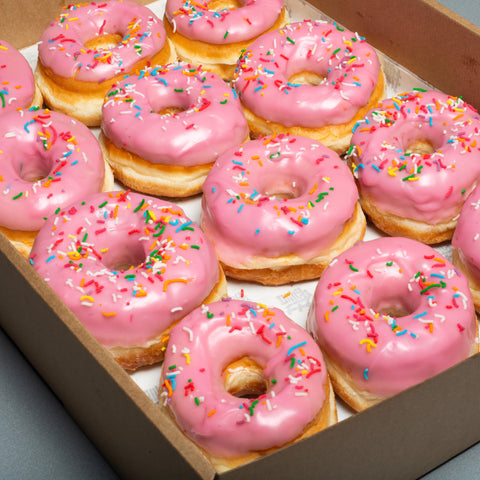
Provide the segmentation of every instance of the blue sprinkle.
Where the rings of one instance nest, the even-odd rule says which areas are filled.
[[[427,315],[427,311],[424,311],[423,313],[415,315],[414,318],[415,319],[422,317],[426,315]]]
[[[54,259],[55,257],[55,255],[51,255],[53,256],[48,257],[46,261],[47,263]]]
[[[258,229],[255,231],[255,235],[257,235],[260,231],[260,229]]]
[[[366,381],[367,379],[368,381],[368,368],[365,368],[363,374],[363,375]]]
[[[240,212],[243,208],[244,204],[243,204],[238,208],[237,212]]]
[[[373,164],[371,165],[373,169],[374,168],[377,172],[381,172],[381,170],[377,165]]]
[[[306,344],[307,342],[305,341],[293,346],[289,349],[287,353],[287,357],[289,357],[294,349],[299,348]]]

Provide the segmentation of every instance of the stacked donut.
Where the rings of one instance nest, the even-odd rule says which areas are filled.
[[[131,371],[154,364],[161,365],[160,404],[221,472],[312,434],[338,421],[334,392],[358,412],[423,381],[479,351],[475,307],[480,310],[480,263],[475,251],[480,169],[480,116],[466,101],[435,91],[400,92],[385,100],[386,81],[378,54],[365,38],[334,23],[308,20],[292,23],[281,0],[252,0],[248,2],[167,0],[163,20],[131,0],[66,6],[40,37],[35,75],[20,61],[5,59],[10,80],[2,82],[0,123],[1,183],[0,227],[81,322],[123,368]],[[226,279],[274,287],[303,281],[316,281],[304,328],[268,302],[229,298]],[[453,238],[455,266],[432,246]],[[172,199],[198,206],[198,221]],[[368,221],[378,229],[378,239],[363,241]],[[3,52],[13,53],[12,46],[0,41],[0,65]],[[98,127],[98,139],[88,127]]]

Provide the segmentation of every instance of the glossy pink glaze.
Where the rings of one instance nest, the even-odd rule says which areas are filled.
[[[111,1],[65,6],[63,11],[42,33],[38,49],[40,62],[62,78],[74,78],[83,81],[101,82],[123,73],[128,73],[140,60],[150,58],[165,46],[166,34],[162,21],[155,16],[150,9],[128,0],[118,1]],[[122,38],[118,45],[108,49],[88,49],[84,42],[106,34],[120,34]]]
[[[104,182],[105,165],[98,141],[88,128],[81,123],[63,114],[47,110],[20,110],[0,115],[0,225],[14,230],[35,231],[40,229],[48,216],[52,215],[56,210],[92,193],[101,192]]]
[[[433,91],[423,91],[401,94],[383,101],[368,113],[364,120],[358,122],[354,129],[351,153],[356,164],[355,174],[358,179],[360,191],[371,199],[379,209],[404,217],[433,224],[450,220],[458,215],[465,200],[477,183],[480,176],[480,118],[475,109],[460,99]],[[428,141],[435,151],[431,154],[407,153],[408,147],[416,140]]]
[[[207,43],[220,45],[246,41],[254,38],[268,30],[276,21],[284,6],[283,0],[241,0],[242,7],[231,9],[214,10],[208,8],[210,2],[206,0],[195,1],[187,0],[167,0],[165,10],[166,17],[173,26],[175,31],[192,40],[197,40]]]
[[[352,119],[359,109],[367,104],[376,85],[380,69],[379,61],[375,51],[367,42],[356,33],[341,29],[332,23],[306,21],[290,24],[276,31],[265,34],[252,43],[238,61],[234,81],[234,87],[238,93],[243,104],[259,117],[286,126],[319,127],[346,123]],[[313,72],[324,78],[319,85],[294,84],[289,81],[291,76],[304,71]]]
[[[214,162],[218,156],[229,148],[242,142],[248,137],[248,128],[241,105],[234,91],[217,75],[199,70],[186,64],[175,64],[143,70],[138,76],[129,76],[111,88],[106,96],[102,111],[102,131],[117,147],[125,149],[152,163],[188,166],[199,165]],[[181,111],[172,115],[158,113],[169,107],[178,107]]]
[[[239,300],[225,300],[195,310],[172,329],[163,367],[163,393],[161,397],[172,410],[181,429],[202,447],[214,455],[224,457],[235,457],[251,452],[280,446],[295,439],[314,418],[321,408],[326,397],[325,387],[327,374],[322,354],[313,340],[305,330],[287,317],[281,310]],[[232,362],[247,355],[264,368],[264,378],[269,384],[266,394],[254,399],[239,398],[226,391],[221,373]]]
[[[30,107],[33,101],[35,90],[35,84],[32,69],[23,55],[16,49],[6,41],[0,40],[0,114],[15,110],[21,108],[26,108]]]
[[[324,353],[345,370],[360,387],[380,397],[387,397],[423,381],[465,359],[469,356],[476,337],[476,317],[466,277],[462,276],[451,263],[430,247],[410,239],[395,237],[388,237],[360,243],[342,254],[326,269],[317,286],[307,322],[307,329],[317,341]],[[387,315],[393,307],[402,310],[405,316]]]
[[[282,134],[276,137],[253,140],[228,151],[218,159],[209,173],[203,187],[204,192],[201,217],[201,226],[213,243],[219,259],[226,263],[248,264],[254,256],[277,257],[281,255],[295,254],[305,259],[311,259],[322,253],[332,245],[342,232],[346,222],[352,217],[358,197],[358,193],[353,177],[337,154],[320,143],[305,137]],[[275,194],[293,194],[294,198],[274,198]]]
[[[466,266],[470,275],[480,284],[480,249],[479,245],[480,239],[480,187],[476,187],[463,205],[457,224],[452,240],[452,246],[457,249],[463,264]]]
[[[56,215],[50,217],[36,239],[30,256],[34,267],[92,334],[106,347],[144,345],[197,306],[205,299],[219,280],[219,267],[214,251],[203,233],[184,213],[180,207],[168,202],[136,193],[118,191],[93,195],[64,209]]]

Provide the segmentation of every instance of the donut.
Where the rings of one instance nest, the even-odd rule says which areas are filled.
[[[466,277],[460,274],[449,261],[431,247],[414,240],[402,237],[385,237],[359,243],[337,257],[325,271],[317,285],[307,321],[307,329],[317,341],[324,355],[334,389],[354,410],[360,411],[425,380],[478,352],[478,336],[475,312]]]
[[[211,241],[227,276],[268,285],[279,285],[295,281],[317,278],[335,256],[363,238],[367,223],[358,202],[358,194],[353,177],[345,164],[335,152],[310,138],[285,134],[273,137],[253,140],[228,151],[219,158],[208,175],[203,187],[201,222],[202,228]]]
[[[233,83],[242,103],[252,136],[267,136],[273,133],[289,133],[310,137],[324,144],[342,155],[349,146],[353,126],[384,96],[385,84],[383,73],[375,50],[358,34],[326,22],[305,20],[306,21],[289,24],[282,28],[261,36],[247,48],[238,61]]]
[[[132,1],[119,1],[95,2],[65,6],[59,16],[43,31],[38,48],[38,63],[35,72],[36,80],[48,106],[76,118],[89,126],[99,126],[101,121],[101,109],[105,95],[112,85],[123,77],[147,65],[165,64],[175,60],[175,52],[166,36],[162,21],[155,16],[151,10]]]
[[[429,244],[437,243],[451,239],[462,205],[478,182],[480,171],[480,123],[478,113],[462,99],[435,91],[413,90],[382,101],[355,126],[348,157],[356,178],[363,210],[379,229],[393,236],[403,236]]]
[[[113,86],[106,96],[102,111],[102,129],[99,140],[117,179],[128,187],[148,194],[175,197],[184,197],[201,192],[203,182],[217,157],[226,150],[247,140],[249,133],[243,111],[234,91],[217,75],[199,70],[187,64],[172,64],[164,67],[146,68],[137,75],[127,77]]]
[[[480,313],[480,258],[478,246],[478,242],[480,235],[480,212],[478,212],[480,205],[480,188],[478,185],[468,198],[463,205],[451,242],[453,247],[452,256],[453,264],[463,272],[467,277],[469,281],[469,285],[476,311]]]
[[[305,329],[288,318],[281,310],[256,303],[229,299],[197,308],[172,329],[165,357],[160,388],[160,403],[175,420],[182,431],[201,448],[217,470],[222,472],[306,437],[337,422],[337,416],[335,400],[321,351]]]
[[[32,107],[41,107],[43,103],[43,99],[40,91],[35,84],[33,73],[31,68],[25,57],[13,46],[4,40],[0,40],[0,114],[19,109],[28,109]]]
[[[197,66],[201,65],[203,69],[214,72],[226,81],[230,81],[233,77],[238,59],[244,49],[257,38],[264,33],[280,28],[288,22],[289,16],[282,0],[202,0],[198,1],[186,0],[167,0],[165,9],[164,22],[167,35],[172,41],[180,59]]]
[[[73,203],[48,219],[35,240],[30,258],[33,267],[99,342],[110,352],[118,363],[127,370],[132,370],[161,361],[171,326],[200,304],[220,299],[226,292],[226,283],[212,247],[201,231],[185,214],[182,209],[174,204],[151,197],[127,191],[116,191],[90,195],[80,202]]]
[[[27,258],[36,235],[43,225],[46,219],[58,209],[90,194],[113,189],[113,174],[104,160],[98,141],[90,130],[79,122],[61,113],[42,109],[13,111],[0,115],[0,231],[10,239],[21,254]]]

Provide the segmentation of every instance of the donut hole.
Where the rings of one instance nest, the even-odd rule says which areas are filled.
[[[418,304],[411,295],[407,295],[407,292],[399,292],[390,296],[383,296],[376,299],[370,305],[373,310],[384,316],[388,316],[396,318],[406,317],[414,313],[418,309]]]
[[[324,81],[325,77],[316,72],[306,71],[301,72],[292,74],[288,79],[288,82],[292,84],[299,84],[313,86],[318,86]]]
[[[285,175],[286,176],[265,177],[263,184],[259,189],[261,194],[268,197],[273,200],[278,199],[294,199],[302,196],[305,191],[305,187],[304,182],[291,176]]]
[[[177,115],[188,109],[178,106],[170,106],[168,107],[162,108],[162,109],[156,112],[160,115],[168,115],[172,116]]]
[[[108,33],[106,34],[100,35],[84,42],[84,46],[88,49],[95,50],[109,50],[119,45],[123,38],[122,34],[114,33]]]
[[[137,267],[146,261],[146,256],[144,250],[140,244],[131,242],[133,243],[127,244],[127,242],[121,252],[116,249],[109,249],[102,257],[102,261],[106,268],[113,271],[125,271]]]
[[[230,10],[235,10],[235,9],[243,7],[243,3],[237,0],[213,0],[209,2],[208,3],[208,9],[213,11]]]
[[[225,391],[238,398],[256,398],[267,393],[268,387],[268,383],[264,376],[262,366],[250,357],[243,357],[227,365],[223,372],[224,385]]]
[[[23,154],[15,158],[14,157],[12,164],[19,178],[25,181],[34,183],[35,182],[40,181],[48,177],[53,168],[54,163],[51,158],[39,155],[28,158],[26,158]]]
[[[422,139],[417,139],[410,142],[405,149],[406,154],[430,155],[434,153],[436,149],[430,141]]]

